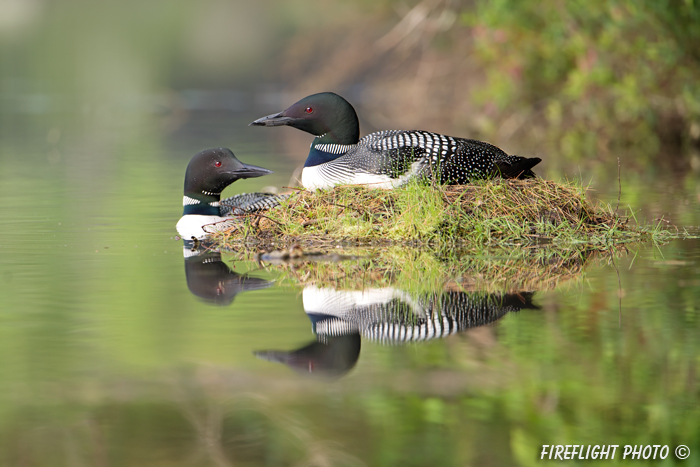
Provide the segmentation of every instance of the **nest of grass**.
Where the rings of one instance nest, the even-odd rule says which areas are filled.
[[[239,225],[214,237],[214,241],[229,247],[249,243],[279,246],[297,244],[318,246],[342,243],[369,245],[392,243],[412,245],[429,245],[444,242],[454,242],[484,245],[567,242],[596,244],[639,239],[640,232],[633,231],[610,207],[594,207],[585,198],[585,188],[572,183],[559,183],[540,179],[518,180],[496,179],[462,186],[428,186],[415,183],[392,190],[371,189],[359,186],[341,186],[325,191],[297,191],[281,205],[264,213],[245,216]]]

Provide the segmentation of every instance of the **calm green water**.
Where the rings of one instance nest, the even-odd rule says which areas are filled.
[[[173,228],[181,213],[182,179],[190,155],[206,147],[229,146],[241,160],[276,170],[262,184],[285,186],[297,161],[282,157],[270,134],[244,125],[264,113],[191,112],[179,117],[137,110],[86,109],[79,116],[59,110],[7,113],[0,148],[0,369],[0,465],[34,466],[351,465],[536,465],[544,444],[670,445],[666,464],[675,463],[674,446],[686,444],[692,453],[683,465],[700,465],[700,240],[678,240],[665,245],[634,245],[611,261],[598,258],[544,290],[523,291],[520,298],[530,309],[504,308],[505,297],[483,291],[448,295],[445,290],[409,291],[373,285],[364,295],[338,287],[321,290],[295,285],[288,266],[260,265],[231,253],[186,257]],[[643,219],[669,215],[679,227],[697,228],[700,218],[695,181],[656,177],[650,186],[639,175],[625,177],[622,204],[633,204]],[[444,304],[443,314],[454,319],[444,337],[417,342],[406,336],[416,322],[420,338],[432,333],[429,322],[437,303]],[[320,312],[342,314],[351,331],[324,334]],[[616,173],[593,183],[599,197],[611,203],[617,199]],[[225,194],[258,189],[262,183],[255,179],[236,183]],[[622,462],[622,446],[612,464]]]

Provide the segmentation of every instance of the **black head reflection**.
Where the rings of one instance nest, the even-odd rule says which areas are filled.
[[[192,249],[186,244],[184,249],[185,259],[185,272],[187,285],[191,293],[206,302],[222,306],[231,304],[237,295],[242,292],[263,289],[271,286],[274,282],[244,274],[239,274],[231,270],[227,264],[223,262],[220,253],[202,248]]]
[[[343,375],[355,366],[360,354],[361,340],[359,332],[355,332],[346,335],[319,337],[318,340],[296,350],[290,351],[272,350],[253,352],[257,357],[270,361],[284,364],[296,371],[306,374],[311,374],[334,377]]]
[[[442,338],[473,328],[493,323],[509,313],[527,309],[540,309],[532,302],[534,292],[492,294],[476,292],[450,291],[420,294],[413,294],[395,288],[370,289],[363,291],[346,291],[312,286],[304,288],[303,295],[304,308],[312,323],[318,341],[292,351],[266,351],[254,352],[258,357],[271,361],[282,363],[300,372],[332,375],[336,376],[344,374],[354,366],[359,356],[361,338],[391,345]]]

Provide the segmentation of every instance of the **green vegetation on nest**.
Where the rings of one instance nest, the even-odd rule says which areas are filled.
[[[585,188],[573,183],[560,183],[539,179],[522,181],[497,179],[463,186],[427,186],[414,183],[401,188],[387,191],[354,186],[337,187],[331,190],[312,192],[300,191],[295,193],[282,205],[261,215],[253,215],[243,219],[241,226],[215,236],[214,241],[228,247],[249,243],[282,245],[301,244],[322,245],[344,243],[369,245],[392,243],[433,246],[446,243],[479,246],[496,246],[539,243],[603,245],[644,239],[647,234],[641,229],[627,225],[627,219],[617,215],[611,207],[593,207],[585,198]]]

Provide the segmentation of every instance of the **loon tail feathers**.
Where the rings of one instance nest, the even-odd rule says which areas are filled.
[[[536,157],[530,158],[512,156],[514,160],[507,162],[503,161],[496,164],[500,173],[501,177],[506,178],[522,179],[531,178],[537,176],[530,170],[542,160]]]

